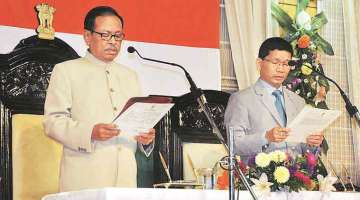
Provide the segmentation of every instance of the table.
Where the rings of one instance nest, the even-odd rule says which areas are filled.
[[[227,190],[212,190],[190,189],[168,189],[158,188],[154,189],[150,188],[103,188],[99,189],[93,189],[53,194],[47,195],[42,198],[42,200],[229,200],[229,195]],[[360,200],[360,193],[358,192],[349,193],[341,192],[330,192],[326,193],[315,191],[304,191],[296,193],[274,192],[268,197],[260,199],[275,200],[323,200]],[[250,193],[246,191],[240,191],[240,200],[252,200]]]

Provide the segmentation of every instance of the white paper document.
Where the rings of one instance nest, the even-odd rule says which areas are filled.
[[[148,103],[136,102],[128,108],[119,116],[112,122],[119,127],[121,131],[131,136],[139,135],[137,134],[141,133],[148,132],[149,129],[154,127],[159,120],[169,111],[174,104],[172,103]]]
[[[285,142],[302,142],[306,143],[306,138],[311,134],[317,132],[321,132],[333,122],[340,116],[341,112],[337,110],[326,110],[322,109],[314,108],[310,106],[305,106],[302,110],[296,117],[287,127],[291,129],[290,133]]]

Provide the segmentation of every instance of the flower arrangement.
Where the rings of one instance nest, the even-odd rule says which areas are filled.
[[[300,155],[293,157],[288,153],[280,151],[274,151],[269,153],[260,153],[253,157],[250,157],[246,166],[241,160],[239,163],[240,167],[252,186],[252,187],[257,194],[262,195],[275,191],[286,191],[288,192],[306,190],[335,191],[333,185],[337,179],[327,175],[325,168],[321,161],[312,153],[308,152],[303,155]],[[229,184],[227,172],[224,170],[217,180],[217,185],[218,189],[227,189]],[[245,189],[243,185],[239,184],[238,187]]]
[[[293,67],[290,72],[287,79],[284,83],[287,88],[298,94],[305,99],[306,103],[318,108],[328,109],[328,108],[325,102],[326,94],[329,90],[329,85],[326,79],[313,72],[313,70],[319,71],[323,73],[323,68],[320,62],[320,53],[321,51],[328,55],[334,55],[334,53],[331,45],[319,35],[318,31],[328,22],[323,12],[319,13],[312,18],[305,10],[310,0],[298,0],[297,4],[296,15],[294,20],[283,10],[275,3],[273,2],[271,6],[271,10],[272,14],[284,31],[285,35],[284,38],[292,44],[294,52],[294,58],[299,59],[302,66],[297,68]]]

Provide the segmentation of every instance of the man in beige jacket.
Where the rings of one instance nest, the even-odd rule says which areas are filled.
[[[84,24],[84,39],[89,48],[85,57],[57,64],[52,73],[45,104],[45,117],[44,126],[47,135],[60,143],[64,146],[60,172],[60,191],[80,190],[89,188],[110,187],[116,186],[123,187],[136,187],[136,163],[134,154],[138,143],[145,145],[152,143],[155,136],[155,129],[150,129],[148,133],[142,133],[134,138],[126,136],[126,133],[121,133],[121,127],[117,127],[111,123],[114,118],[121,110],[129,98],[141,95],[141,91],[136,73],[124,66],[118,64],[113,61],[118,54],[124,37],[123,28],[124,23],[122,17],[111,7],[102,6],[94,8],[88,12]]]

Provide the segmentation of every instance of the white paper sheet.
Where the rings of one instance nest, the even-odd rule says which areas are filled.
[[[314,108],[310,106],[305,106],[302,110],[297,116],[288,126],[291,130],[289,135],[286,140],[286,142],[306,142],[306,138],[313,133],[322,131],[338,118],[340,116],[341,112],[337,110],[326,110],[322,109]]]
[[[167,113],[174,104],[172,103],[145,103],[137,102],[132,105],[116,119],[112,122],[117,125],[120,129],[122,133],[125,133],[131,136],[134,136],[144,132],[148,132],[149,129],[154,127],[159,120]]]

